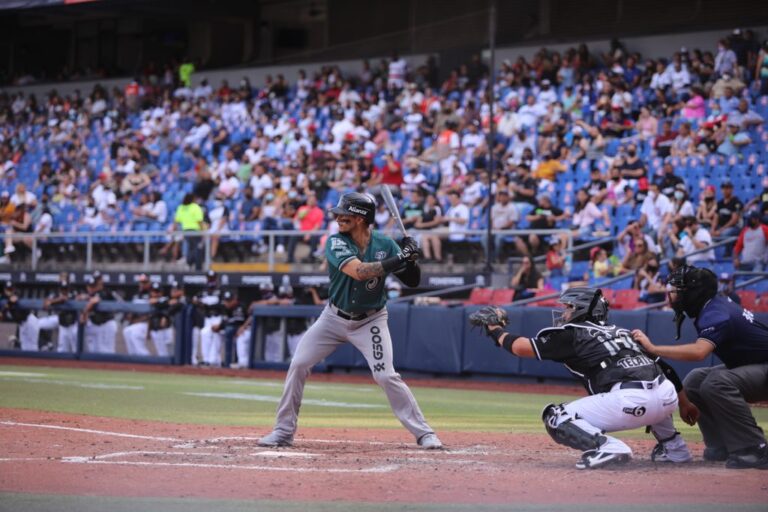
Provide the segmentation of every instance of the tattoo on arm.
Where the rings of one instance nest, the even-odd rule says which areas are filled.
[[[385,273],[381,262],[368,262],[366,263],[361,263],[357,266],[356,271],[357,275],[360,280],[366,280],[374,277],[383,276]]]

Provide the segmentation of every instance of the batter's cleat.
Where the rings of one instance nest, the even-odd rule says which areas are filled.
[[[628,453],[619,453],[603,452],[599,450],[588,450],[582,454],[582,458],[576,463],[576,469],[593,469],[612,464],[622,464],[626,463],[631,459],[631,455]]]
[[[703,452],[703,457],[705,461],[716,462],[720,462],[728,460],[728,451],[724,448],[718,448],[706,447]]]
[[[725,467],[729,469],[761,469],[768,470],[768,446],[762,444],[761,446],[746,449],[730,454],[726,462]]]
[[[272,431],[271,433],[263,437],[257,442],[258,446],[267,447],[285,447],[292,446],[293,441],[292,436],[287,436],[284,434],[277,431]]]
[[[418,439],[417,444],[423,449],[429,450],[442,449],[443,445],[437,435],[433,433],[427,433],[422,436]]]

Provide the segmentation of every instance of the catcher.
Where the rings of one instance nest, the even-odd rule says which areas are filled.
[[[599,288],[576,287],[563,292],[558,300],[566,309],[553,312],[554,327],[542,329],[533,339],[505,330],[508,320],[505,310],[494,307],[486,307],[470,315],[469,319],[473,326],[481,326],[497,346],[518,356],[560,362],[584,384],[590,396],[560,405],[549,404],[544,408],[542,419],[549,434],[556,442],[583,451],[582,456],[576,464],[577,469],[597,468],[612,463],[625,463],[631,459],[632,451],[629,445],[605,433],[648,426],[658,442],[651,454],[651,460],[662,462],[687,462],[693,459],[684,440],[673,424],[672,414],[678,404],[678,394],[682,389],[682,383],[673,369],[660,359],[648,356],[633,340],[629,330],[606,324],[609,307]],[[680,393],[680,403],[686,402],[686,422],[692,424],[697,420],[698,410],[690,405],[684,393]]]

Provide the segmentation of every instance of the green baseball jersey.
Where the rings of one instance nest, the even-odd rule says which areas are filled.
[[[329,293],[330,301],[336,306],[342,310],[353,313],[361,313],[368,310],[377,309],[384,306],[386,302],[386,296],[384,284],[385,276],[372,278],[364,282],[356,280],[342,272],[343,266],[354,258],[358,259],[362,262],[376,262],[394,256],[400,252],[400,248],[394,240],[374,230],[364,254],[360,254],[359,249],[350,236],[340,233],[332,235],[326,241],[325,253],[329,266],[330,286]]]

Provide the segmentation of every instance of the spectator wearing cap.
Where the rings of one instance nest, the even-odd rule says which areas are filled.
[[[625,115],[621,106],[616,105],[611,107],[610,114],[604,117],[600,122],[600,133],[607,139],[612,139],[624,137],[628,132],[634,128],[634,123],[630,118]]]
[[[759,272],[764,270],[768,261],[768,227],[761,222],[759,211],[753,210],[748,213],[746,224],[739,234],[739,236],[733,250],[733,261],[734,269],[746,271],[754,271]]]
[[[536,103],[547,107],[554,102],[558,101],[557,92],[551,87],[551,83],[549,79],[543,79],[538,93],[536,99]]]
[[[755,111],[750,109],[747,99],[742,98],[739,101],[737,109],[728,114],[728,122],[732,122],[739,123],[741,130],[748,130],[764,123],[763,117]]]
[[[737,294],[734,286],[735,282],[733,276],[726,272],[722,272],[718,278],[718,294],[725,296],[737,304],[741,305],[741,297]]]
[[[712,237],[708,230],[699,224],[695,216],[690,216],[683,219],[685,225],[684,229],[679,238],[679,247],[677,256],[685,257],[687,263],[692,264],[696,262],[706,261],[713,262],[715,259],[714,249],[704,251],[707,247],[711,247],[712,243]]]
[[[568,214],[558,207],[553,204],[549,195],[541,194],[538,198],[536,206],[526,218],[529,223],[529,228],[533,230],[548,229],[554,229],[557,223],[567,218]],[[515,240],[517,250],[525,255],[538,252],[541,245],[541,240],[539,235],[535,234],[530,234],[527,238],[527,244],[524,236],[517,237]]]
[[[743,204],[739,198],[733,194],[733,185],[730,181],[726,181],[721,184],[722,197],[717,203],[717,211],[718,213],[716,223],[711,227],[711,232],[714,237],[729,237],[738,235],[741,229],[741,217],[743,209]]]
[[[685,186],[683,178],[675,174],[674,166],[669,162],[665,162],[662,168],[662,175],[654,180],[659,182],[659,188],[661,192],[669,198],[673,197],[677,186],[681,185]]]
[[[515,228],[519,219],[519,214],[518,210],[510,200],[509,191],[505,189],[499,189],[496,195],[496,199],[491,209],[491,217],[492,227],[494,231],[510,230]],[[505,240],[512,237],[508,235],[495,233],[493,237],[495,260],[501,260]],[[480,238],[484,250],[488,253],[488,237],[484,235]]]
[[[658,183],[652,182],[649,186],[648,194],[644,200],[641,207],[640,225],[646,231],[653,234],[657,234],[663,231],[663,228],[670,223],[673,215],[673,206],[671,201],[663,194],[660,191]]]
[[[464,241],[466,236],[464,233],[468,228],[470,213],[469,207],[461,201],[460,192],[453,190],[448,193],[450,205],[444,217],[442,217],[443,222],[448,224],[448,230],[449,234],[448,239],[452,242]]]
[[[726,126],[726,130],[722,141],[717,150],[718,154],[726,156],[738,155],[742,154],[745,147],[749,145],[752,141],[748,133],[742,130],[741,124],[739,120],[728,119]]]

